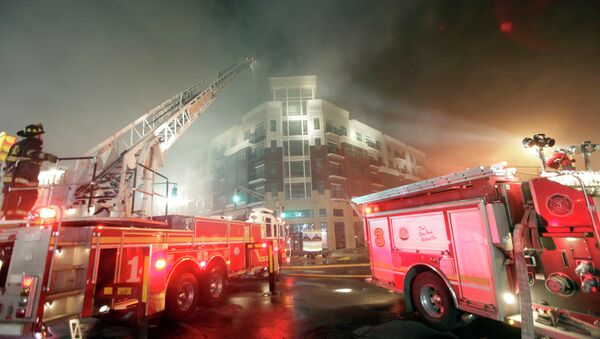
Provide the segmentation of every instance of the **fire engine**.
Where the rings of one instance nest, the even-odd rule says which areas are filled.
[[[522,183],[515,177],[516,171],[503,165],[475,168],[351,199],[364,218],[365,230],[370,249],[372,283],[404,294],[408,311],[417,311],[426,322],[435,327],[447,330],[463,325],[478,315],[521,327],[522,336],[529,339],[537,335],[555,338],[600,338],[600,220],[595,206],[600,202],[600,171],[566,171],[546,172]]]
[[[168,214],[168,196],[173,184],[156,171],[168,149],[213,101],[217,92],[243,70],[253,65],[255,60],[249,58],[174,96],[107,139],[82,157],[60,158],[57,167],[41,174],[38,201],[28,220],[11,220],[0,223],[0,336],[17,336],[33,332],[43,336],[51,322],[114,313],[133,312],[142,320],[161,313],[174,320],[184,319],[200,304],[213,305],[223,301],[227,279],[262,272],[268,267],[272,268],[285,259],[284,222],[267,208],[254,209],[247,221]]]

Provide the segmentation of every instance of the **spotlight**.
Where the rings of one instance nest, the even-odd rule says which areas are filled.
[[[527,137],[523,139],[522,143],[523,147],[528,148],[533,147],[534,145],[533,139],[528,137]]]

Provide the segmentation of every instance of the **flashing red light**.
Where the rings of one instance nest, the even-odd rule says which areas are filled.
[[[100,224],[99,227],[98,225],[96,229],[98,230],[102,230],[103,228],[102,224],[101,226]]]
[[[370,207],[366,207],[364,210],[365,213],[368,214],[372,213],[372,208]]]
[[[276,252],[280,249],[277,247],[275,247],[274,250]]]
[[[200,267],[204,268],[206,265],[207,264],[206,261],[201,261],[200,263]]]
[[[379,211],[379,207],[374,207],[374,212],[378,212]]]
[[[56,220],[58,212],[57,211],[57,207],[53,206],[48,206],[44,207],[40,207],[30,212],[29,218],[31,218],[34,224],[47,224],[54,223]]]
[[[508,21],[504,21],[500,23],[500,31],[504,33],[508,33],[512,32],[512,22]]]
[[[33,277],[29,276],[24,276],[21,283],[22,287],[22,288],[27,289],[25,288],[30,288],[33,282]]]
[[[155,268],[158,270],[161,270],[165,268],[166,266],[166,260],[161,258],[161,259],[156,260],[155,264]]]
[[[267,247],[267,243],[263,243],[262,246],[262,248],[266,248]]]
[[[290,263],[291,259],[290,257],[286,257],[286,263]]]

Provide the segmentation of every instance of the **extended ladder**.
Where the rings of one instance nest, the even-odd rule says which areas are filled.
[[[433,178],[418,182],[359,197],[352,198],[351,201],[356,204],[362,204],[386,200],[399,197],[407,196],[456,185],[467,183],[471,181],[483,178],[495,178],[499,181],[514,181],[515,168],[505,168],[501,166],[482,167],[473,168],[460,172]]]

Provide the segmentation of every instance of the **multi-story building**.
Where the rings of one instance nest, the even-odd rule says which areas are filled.
[[[253,207],[263,206],[276,210],[282,210],[291,234],[300,235],[305,230],[322,230],[324,246],[332,249],[361,246],[365,243],[362,223],[349,204],[349,198],[420,180],[419,175],[425,153],[350,117],[349,112],[326,101],[316,98],[317,76],[270,78],[272,101],[267,101],[242,116],[240,123],[222,133],[213,139],[202,158],[207,180],[204,187],[205,200],[201,204],[204,213],[236,216],[247,213]],[[240,198],[233,199],[234,194]]]

